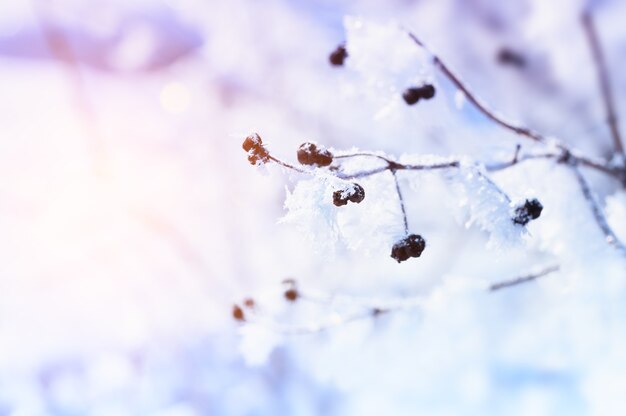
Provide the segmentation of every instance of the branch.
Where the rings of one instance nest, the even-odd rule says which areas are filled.
[[[575,175],[585,199],[590,207],[596,222],[604,235],[606,242],[616,248],[622,255],[626,256],[626,247],[618,238],[608,223],[605,216],[593,195],[588,183],[576,165],[572,165],[572,169]]]
[[[499,282],[494,284],[489,287],[489,291],[494,291],[529,282],[557,271],[561,268],[557,265],[553,265],[542,270],[536,273],[518,277],[510,280]]]
[[[393,177],[398,198],[403,218],[404,225],[405,235],[408,235],[409,233],[408,221],[405,207],[404,200],[402,194],[397,177],[395,168],[394,170],[393,168],[391,171]]]
[[[291,325],[281,323],[270,317],[266,316],[253,299],[249,298],[243,302],[244,311],[240,305],[234,305],[239,314],[233,317],[240,322],[267,326],[277,333],[284,335],[312,335],[330,330],[352,322],[376,318],[384,314],[405,310],[410,310],[422,307],[424,303],[422,297],[413,297],[397,299],[384,300],[341,295],[327,295],[304,292],[296,288],[295,282],[290,279],[283,283],[287,283],[287,289],[284,293],[285,299],[290,302],[305,301],[315,304],[323,308],[335,307],[339,304],[347,305],[351,308],[360,310],[344,315],[336,314],[326,321],[309,324]]]
[[[606,118],[611,134],[616,152],[622,157],[622,163],[625,157],[623,141],[618,125],[618,122],[609,74],[602,48],[591,13],[587,9],[582,15],[582,23],[586,38],[593,57],[598,79],[606,114]]]
[[[551,144],[545,136],[526,127],[520,126],[507,120],[492,110],[478,98],[452,70],[431,50],[413,33],[405,29],[406,33],[414,43],[425,50],[432,55],[434,64],[458,89],[464,93],[466,97],[475,107],[481,113],[496,124],[514,133],[538,143],[546,145]],[[605,163],[595,161],[583,155],[580,151],[572,149],[559,142],[555,142],[552,144],[562,151],[563,155],[570,159],[614,177],[622,183],[626,185],[626,168],[618,168],[610,166]]]
[[[306,301],[324,308],[334,307],[339,304],[347,305],[353,308],[362,309],[358,312],[342,316],[338,314],[325,322],[320,322],[307,325],[291,325],[283,324],[264,315],[262,310],[258,308],[255,301],[249,298],[243,302],[246,312],[237,304],[234,308],[241,313],[234,318],[242,322],[263,325],[267,326],[277,333],[284,335],[312,335],[330,330],[352,322],[376,318],[381,315],[401,311],[408,311],[423,308],[425,301],[423,297],[417,296],[384,300],[333,294],[334,295],[307,293],[296,288],[295,280],[289,279],[284,282],[288,285],[284,298],[291,302],[300,301]],[[554,264],[538,272],[513,279],[493,284],[487,290],[491,292],[533,281],[537,279],[558,271],[560,267]]]
[[[459,90],[463,92],[467,99],[485,116],[497,124],[519,135],[523,136],[536,142],[546,143],[546,138],[540,134],[525,127],[515,125],[514,123],[506,120],[489,108],[477,98],[461,80],[458,76],[453,73],[445,63],[422,42],[416,35],[409,31],[406,31],[409,37],[419,46],[424,49],[433,56],[433,62],[435,66],[439,68],[442,72]]]

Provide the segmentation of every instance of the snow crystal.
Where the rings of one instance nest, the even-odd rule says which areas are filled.
[[[393,95],[411,86],[420,86],[426,82],[433,83],[433,73],[432,56],[424,49],[415,44],[409,37],[406,31],[394,23],[384,24],[365,21],[357,17],[347,17],[343,20],[346,30],[348,56],[347,66],[356,71],[365,78],[367,85],[383,95]]]
[[[504,248],[518,245],[521,241],[521,237],[526,233],[525,228],[513,222],[512,217],[512,209],[515,205],[505,191],[499,188],[497,184],[492,181],[482,167],[465,162],[458,171],[450,172],[448,178],[460,204],[466,210],[465,224],[468,228],[475,225],[489,234],[488,248]]]

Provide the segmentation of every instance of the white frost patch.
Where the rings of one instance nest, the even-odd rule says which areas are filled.
[[[460,169],[451,172],[448,177],[452,185],[453,190],[457,195],[457,200],[460,206],[465,209],[467,215],[462,220],[467,228],[477,226],[489,234],[488,248],[496,248],[513,247],[521,243],[521,238],[526,232],[525,227],[513,223],[511,214],[513,207],[511,202],[503,191],[490,179],[486,175],[483,169],[474,165],[464,163]]]
[[[282,223],[292,224],[308,239],[314,243],[318,248],[332,250],[336,244],[339,234],[337,223],[337,211],[332,202],[333,184],[323,177],[317,176],[311,179],[299,181],[292,193],[287,188],[287,194],[284,205],[288,213],[278,221]]]
[[[385,94],[394,94],[412,85],[419,86],[427,82],[433,82],[433,67],[431,54],[413,42],[405,31],[398,24],[382,24],[364,21],[355,17],[345,17],[344,22],[346,30],[347,42],[346,46],[349,58],[346,62],[348,67],[354,69],[362,75],[369,86]]]

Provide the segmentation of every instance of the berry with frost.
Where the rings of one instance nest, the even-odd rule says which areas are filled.
[[[513,222],[521,225],[525,225],[532,220],[538,219],[543,209],[543,205],[536,199],[526,200],[524,203],[524,204],[515,208],[515,214],[513,218]]]
[[[411,257],[419,257],[422,253],[425,248],[426,244],[425,240],[419,235],[412,234],[397,242],[393,245],[391,253],[391,257],[399,263],[408,259]]]
[[[342,190],[338,190],[333,192],[333,202],[335,206],[342,206],[347,205],[348,201],[355,203],[359,203],[362,202],[365,196],[365,192],[362,186],[356,183],[352,183],[348,188]]]
[[[243,143],[242,147],[248,154],[248,159],[250,163],[254,165],[260,162],[263,163],[267,162],[269,159],[269,153],[263,145],[261,137],[256,133],[250,134],[252,135],[247,136]]]
[[[297,158],[300,163],[304,165],[308,165],[327,166],[331,164],[333,160],[333,156],[331,152],[320,146],[319,148],[315,143],[307,142],[300,145],[300,146],[297,152]]]

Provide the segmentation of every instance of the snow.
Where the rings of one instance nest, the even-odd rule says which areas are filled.
[[[489,171],[485,166],[509,163],[519,142],[521,156],[558,152],[557,141],[616,167],[597,82],[577,17],[581,7],[592,6],[606,52],[619,114],[623,114],[624,6],[621,2],[546,2],[530,0],[495,5],[490,2],[323,1],[309,4],[282,0],[93,2],[62,0],[43,12],[84,49],[114,59],[113,67],[94,67],[91,56],[77,54],[78,72],[38,49],[38,18],[29,2],[15,1],[0,5],[0,201],[0,415],[139,415],[162,416],[221,415],[623,415],[626,410],[626,259],[606,241],[571,167],[552,158],[527,159],[508,169]],[[489,122],[433,65],[433,56],[410,40],[405,28],[419,35],[496,112],[547,134],[548,146],[530,142]],[[616,236],[626,241],[626,194],[618,180],[579,166]],[[406,210],[408,231],[423,236],[427,245],[422,255],[399,264],[390,257],[391,246],[407,235],[393,176],[383,158],[413,165],[460,162],[446,169],[396,171]],[[331,167],[300,166],[295,158],[298,147],[308,141],[321,143],[336,156],[367,152],[369,156],[337,158]],[[255,131],[271,154],[306,171],[296,172],[272,162],[252,167],[241,145]],[[502,68],[493,57],[502,45],[518,48],[529,61],[528,69]],[[545,207],[539,218],[522,226],[511,221],[516,205],[535,197]],[[434,98],[408,107],[401,98],[405,88],[431,82],[437,90]],[[355,182],[365,189],[364,201],[335,207],[332,194]],[[517,286],[489,292],[489,286],[555,266],[560,270]],[[141,69],[148,54],[182,47],[179,57],[149,71]],[[344,42],[349,53],[344,67],[330,67],[327,54]],[[235,322],[230,311],[251,296],[255,307],[244,307],[245,322]],[[284,296],[291,284],[300,294],[294,303]],[[356,173],[380,169],[380,173],[353,178]],[[200,41],[176,43],[191,33]],[[108,39],[111,44],[82,44],[95,39]],[[29,52],[21,58],[10,52],[14,47]]]

